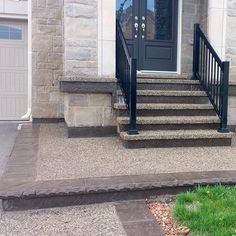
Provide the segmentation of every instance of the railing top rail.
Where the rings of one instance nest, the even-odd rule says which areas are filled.
[[[120,37],[122,45],[124,49],[127,59],[129,59],[129,64],[131,64],[131,56],[129,50],[127,46],[126,40],[122,31],[121,25],[120,24],[118,20],[116,20],[116,29],[119,37]]]
[[[197,24],[197,28],[198,32],[200,35],[200,36],[204,41],[204,42],[206,45],[208,49],[214,57],[214,58],[222,69],[223,65],[223,61],[220,58],[215,50],[212,46],[207,38],[201,29],[199,24]]]

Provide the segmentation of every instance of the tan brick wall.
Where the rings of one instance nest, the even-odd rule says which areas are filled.
[[[59,118],[63,117],[63,98],[59,91],[59,82],[63,74],[63,0],[32,0],[32,73],[32,114],[33,118]]]

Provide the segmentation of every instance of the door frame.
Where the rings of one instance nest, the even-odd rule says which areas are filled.
[[[138,71],[138,74],[143,74],[154,73],[159,74],[157,73],[166,74],[181,74],[181,66],[182,48],[182,17],[183,11],[182,13],[183,7],[183,0],[179,0],[178,3],[178,18],[177,35],[177,70],[175,71],[160,71],[144,70]]]

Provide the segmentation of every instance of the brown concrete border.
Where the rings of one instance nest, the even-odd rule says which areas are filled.
[[[134,236],[134,235],[138,236],[138,235],[142,236],[146,235],[151,236],[164,236],[164,234],[156,220],[149,209],[148,208],[144,201],[129,201],[127,202],[122,202],[117,204],[116,206],[116,210],[124,229],[125,229],[127,236]]]

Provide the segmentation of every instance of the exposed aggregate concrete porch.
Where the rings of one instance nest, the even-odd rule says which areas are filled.
[[[130,150],[123,147],[121,142],[117,137],[109,138],[84,138],[68,139],[66,135],[66,130],[64,124],[48,124],[40,126],[39,143],[39,149],[37,165],[37,173],[36,178],[38,181],[62,179],[88,178],[93,177],[102,177],[128,175],[135,175],[156,174],[167,173],[190,172],[213,171],[236,170],[236,147],[216,147],[194,148],[158,148],[154,149]]]

